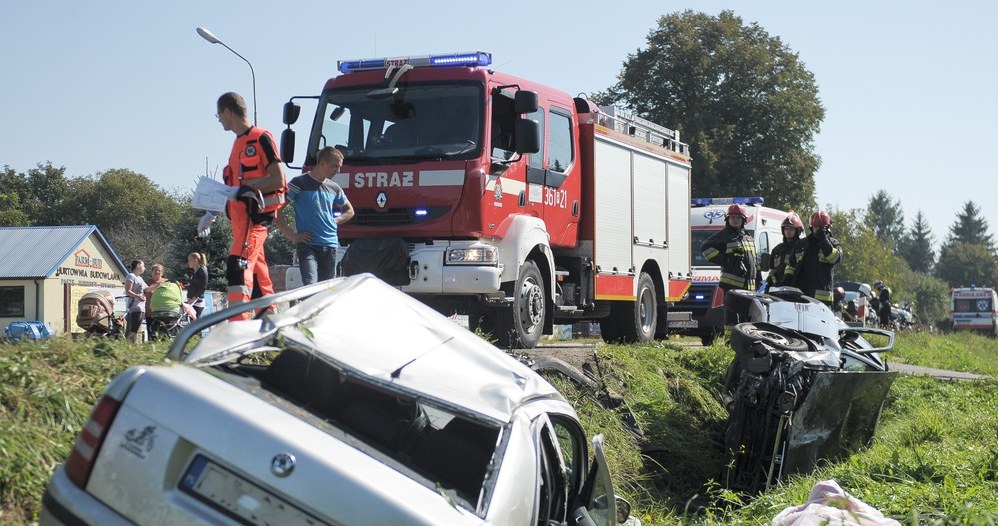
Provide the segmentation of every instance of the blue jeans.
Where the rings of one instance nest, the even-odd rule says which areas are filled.
[[[312,246],[302,243],[296,245],[303,285],[307,285],[335,277],[336,271],[336,257],[337,247],[330,247]]]

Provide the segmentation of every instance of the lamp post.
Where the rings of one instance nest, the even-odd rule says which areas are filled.
[[[256,96],[255,72],[251,63],[244,57],[220,40],[208,30],[202,27],[198,27],[196,30],[201,37],[210,43],[215,44],[220,44],[237,56],[246,62],[249,66],[251,71],[253,90],[253,101],[254,125],[258,124],[257,123]]]

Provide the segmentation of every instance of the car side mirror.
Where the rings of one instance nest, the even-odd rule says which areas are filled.
[[[616,506],[616,522],[619,526],[623,524],[629,519],[631,511],[631,503],[623,497],[615,496]]]

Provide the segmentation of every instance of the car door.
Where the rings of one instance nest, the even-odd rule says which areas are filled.
[[[592,439],[593,449],[593,456],[592,463],[583,485],[576,498],[568,523],[573,526],[616,526],[617,519],[616,499],[605,456],[603,442],[603,435],[597,435]]]

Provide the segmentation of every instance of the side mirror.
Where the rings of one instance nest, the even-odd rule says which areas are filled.
[[[524,154],[530,154],[540,152],[540,131],[538,122],[530,119],[521,118],[516,120],[515,127],[515,144],[514,149],[517,153]]]
[[[524,90],[520,90],[515,93],[514,104],[514,114],[518,116],[524,114],[531,113],[537,111],[539,107],[538,100],[538,93]]]
[[[629,520],[631,510],[631,505],[629,501],[619,496],[615,496],[616,506],[616,522],[618,525],[622,525]]]
[[[283,123],[289,126],[295,123],[299,117],[301,108],[298,104],[289,101],[284,105],[283,110]]]
[[[281,135],[280,150],[281,159],[287,164],[294,162],[295,138],[295,134],[294,130],[288,128],[283,130]]]

